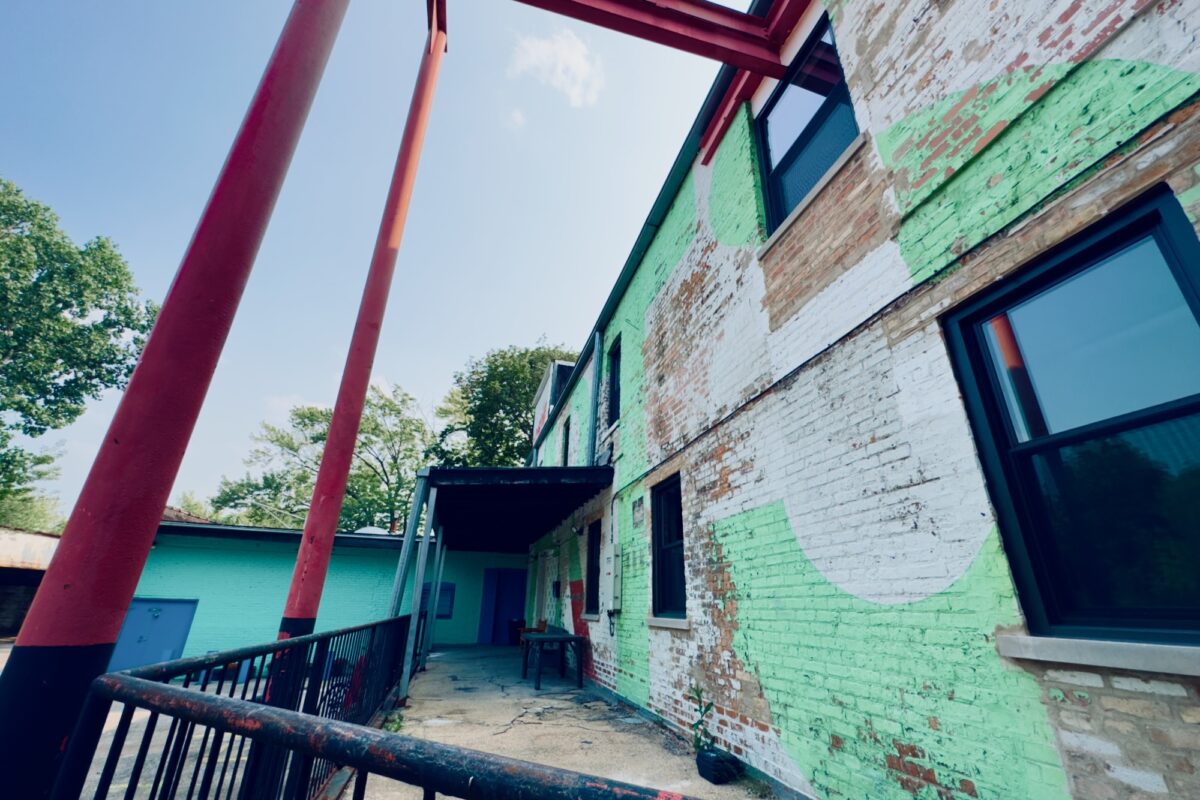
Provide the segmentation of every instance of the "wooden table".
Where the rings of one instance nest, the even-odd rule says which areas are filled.
[[[560,676],[565,676],[565,652],[567,647],[573,647],[576,664],[576,679],[577,687],[582,688],[583,682],[583,661],[584,649],[587,637],[566,632],[547,631],[536,633],[525,633],[522,638],[522,680],[527,678],[530,651],[532,650],[534,658],[535,690],[540,690],[542,659],[543,648],[547,644],[559,643]]]

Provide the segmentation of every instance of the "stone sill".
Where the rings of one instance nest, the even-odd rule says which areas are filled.
[[[1115,668],[1180,676],[1200,676],[1200,648],[1182,645],[1168,645],[1113,641],[1074,639],[1008,634],[996,636],[997,649],[1002,656],[1013,659]]]
[[[863,145],[866,141],[866,132],[861,133],[852,141],[834,164],[801,201],[797,205],[757,251],[756,258],[761,261],[780,239],[784,237],[797,220],[840,171],[849,160]]]
[[[648,627],[679,630],[690,630],[690,623],[688,619],[684,618],[660,617],[651,616],[647,618]]]
[[[600,621],[600,614],[593,614],[583,613],[579,616],[581,620],[589,622],[596,622]]]

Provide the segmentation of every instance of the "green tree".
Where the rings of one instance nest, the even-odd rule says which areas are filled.
[[[371,525],[395,531],[407,514],[417,471],[423,466],[434,437],[412,398],[397,386],[388,392],[372,385],[366,401],[338,528],[352,530]],[[245,462],[252,471],[238,479],[223,478],[210,504],[219,521],[262,526],[297,528],[304,524],[331,418],[331,409],[317,406],[298,406],[291,409],[286,426],[263,424],[261,432],[254,437],[257,444]]]
[[[88,400],[99,397],[105,389],[123,386],[131,373],[156,311],[152,304],[141,300],[128,266],[111,241],[100,236],[79,247],[59,228],[57,216],[46,206],[26,197],[14,183],[0,178],[0,497],[10,514],[36,514],[36,509],[53,501],[32,492],[32,483],[46,477],[54,456],[30,450],[17,441],[18,434],[33,438],[72,423],[83,411]]]
[[[579,355],[562,347],[540,344],[531,348],[515,346],[491,351],[480,359],[470,359],[465,370],[455,374],[453,386],[435,413],[445,422],[434,451],[435,460],[446,465],[463,466],[518,466],[524,463],[532,447],[535,395],[547,366],[554,360],[575,361]]]
[[[23,530],[53,533],[60,533],[65,522],[59,514],[54,498],[27,489],[17,493],[0,496],[0,527],[14,528]]]

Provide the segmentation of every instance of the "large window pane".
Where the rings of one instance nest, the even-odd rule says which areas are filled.
[[[681,487],[679,477],[675,476],[652,488],[653,570],[653,614],[660,616],[683,617],[686,613],[686,595],[684,562]]]
[[[1048,549],[1046,566],[1060,612],[1066,618],[1102,615],[1115,618],[1157,615],[1164,619],[1194,619],[1200,606],[1200,450],[1200,415],[1189,416],[1073,445],[1033,456],[1033,470],[1043,501],[1043,546]]]
[[[1004,398],[1019,440],[1066,430],[1200,393],[1200,329],[1155,240],[1148,235],[1099,263],[1009,309],[984,325],[985,338],[1003,384]]]
[[[769,100],[759,118],[764,164],[766,172],[768,209],[772,225],[777,225],[810,193],[859,133],[830,27],[827,19],[821,21],[818,35],[797,57],[787,76]]]
[[[1176,198],[1165,186],[1149,193],[1076,244],[1070,243],[1013,282],[1003,282],[950,315],[947,331],[961,376],[982,391],[977,397],[964,393],[998,515],[1032,633],[1200,644],[1200,388],[1200,326],[1190,293],[1200,288],[1200,242]],[[1097,255],[1097,241],[1116,242]]]
[[[830,32],[827,28],[824,34],[811,51],[802,61],[766,117],[766,125],[770,166],[775,167],[813,119],[826,99],[837,90],[842,81],[842,74]]]
[[[843,90],[823,113],[815,128],[793,156],[789,157],[785,165],[776,170],[773,177],[783,207],[789,211],[797,206],[821,180],[858,134],[859,130],[847,95]]]
[[[585,613],[592,614],[599,614],[599,606],[600,560],[601,550],[601,522],[597,519],[587,527],[587,555],[585,593]]]

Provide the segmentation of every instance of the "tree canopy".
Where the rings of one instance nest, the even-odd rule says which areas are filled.
[[[435,450],[436,460],[451,466],[518,466],[524,463],[532,447],[535,395],[547,366],[554,360],[575,361],[578,354],[558,346],[540,344],[531,348],[512,346],[491,351],[481,358],[469,360],[465,370],[455,374],[452,387],[436,413],[445,423]]]
[[[127,264],[109,238],[97,237],[79,247],[60,229],[58,218],[49,207],[26,197],[14,183],[0,178],[0,497],[4,508],[21,510],[23,501],[34,498],[33,483],[48,476],[54,456],[18,445],[16,435],[35,437],[70,424],[82,413],[88,400],[99,397],[105,389],[123,386],[131,373],[155,314],[154,305],[141,299]]]
[[[423,466],[434,437],[411,396],[397,386],[388,391],[372,385],[366,401],[338,528],[348,530],[371,526],[394,530],[406,517],[417,471]],[[210,504],[217,521],[260,526],[294,528],[303,526],[333,412],[327,407],[304,405],[292,408],[286,425],[278,426],[264,423],[246,464],[252,470],[239,479],[223,478]],[[200,505],[188,497],[193,513],[204,515]]]

